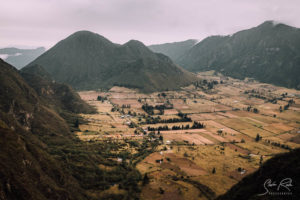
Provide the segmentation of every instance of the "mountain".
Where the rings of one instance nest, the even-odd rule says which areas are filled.
[[[2,58],[8,63],[14,66],[19,69],[25,66],[31,62],[46,51],[44,47],[38,47],[40,48],[32,49],[27,49],[9,48],[4,48],[0,49],[0,57]]]
[[[238,32],[230,36],[215,36],[209,37],[203,40],[190,49],[178,62],[183,67],[188,70],[193,72],[209,70],[216,70],[226,75],[241,79],[247,77],[251,77],[263,82],[270,83],[281,86],[300,89],[300,33],[300,29],[271,21],[267,21],[256,27]]]
[[[184,41],[171,43],[170,43],[151,45],[147,47],[154,52],[159,53],[161,53],[167,56],[172,59],[176,64],[180,58],[197,43],[197,40],[192,39]]]
[[[300,199],[300,177],[299,173],[300,167],[300,149],[296,149],[288,153],[280,154],[269,160],[260,167],[257,171],[252,174],[245,177],[240,182],[235,185],[227,192],[225,194],[218,197],[217,200],[241,200],[239,199],[248,200],[269,200],[292,199]],[[266,185],[267,190],[265,188],[264,183],[269,179],[271,179],[272,183],[276,183],[277,187],[270,187],[270,185]],[[259,194],[263,194],[268,190],[274,193],[259,196]],[[290,178],[292,186],[285,187],[289,182]],[[282,187],[277,188],[282,182]],[[285,184],[284,183],[283,179],[286,179]],[[284,192],[287,193],[289,194],[284,194]]]
[[[136,40],[132,40],[122,45],[115,44],[100,35],[87,31],[79,31],[62,40],[27,66],[37,64],[43,66],[48,73],[58,82],[66,83],[79,90],[89,90],[101,88],[108,89],[116,85],[125,87],[136,88],[143,92],[149,92],[165,90],[176,90],[193,82],[197,78],[192,74],[184,70],[173,63],[168,57],[161,54],[154,53],[142,43]]]
[[[0,59],[0,91],[1,95],[0,100],[0,143],[1,147],[0,156],[1,161],[0,166],[0,195],[1,199],[72,199],[85,199],[85,195],[78,182],[64,167],[62,163],[50,155],[48,143],[63,142],[70,141],[72,137],[67,124],[61,117],[45,105],[34,89],[29,86],[16,69]]]

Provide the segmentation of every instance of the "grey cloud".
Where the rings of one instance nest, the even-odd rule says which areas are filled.
[[[210,35],[220,34],[225,35],[233,33],[242,29],[250,28],[259,24],[266,20],[275,20],[295,26],[300,28],[300,20],[298,12],[300,7],[300,1],[296,0],[211,0],[139,0],[88,0],[84,1],[80,0],[8,0],[1,6],[0,19],[0,46],[26,45],[29,46],[43,46],[50,47],[60,40],[66,37],[72,33],[79,30],[90,30],[98,33],[117,43],[123,43],[131,39],[137,39],[147,44],[168,42],[184,40],[189,38],[202,39]]]

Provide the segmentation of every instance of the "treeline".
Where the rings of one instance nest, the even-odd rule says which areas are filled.
[[[186,115],[188,114],[184,114],[180,112],[180,113],[177,114],[180,118],[161,119],[160,116],[154,118],[154,117],[149,116],[146,118],[146,122],[144,123],[149,124],[166,123],[170,123],[187,122],[192,122],[191,118]]]
[[[186,122],[190,122],[192,121],[191,118],[187,117],[181,118],[176,118],[164,119],[159,118],[161,117],[152,118],[154,117],[150,117],[146,118],[146,124],[150,124],[165,123],[171,123]]]
[[[278,147],[289,150],[291,150],[291,147],[287,145],[279,143],[280,142],[272,142],[269,140],[267,140],[265,141],[272,145]]]
[[[179,130],[196,129],[201,129],[205,127],[206,126],[202,123],[193,121],[195,122],[193,124],[192,126],[188,125],[175,126],[177,125],[172,126],[172,128],[169,128],[166,124],[165,126],[153,127],[148,126],[147,129],[149,131],[157,131],[174,130]]]

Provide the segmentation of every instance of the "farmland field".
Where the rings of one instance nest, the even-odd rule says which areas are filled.
[[[137,168],[143,177],[147,176],[149,181],[141,183],[141,199],[212,199],[216,196],[224,193],[233,185],[247,175],[255,171],[262,163],[271,158],[276,154],[289,151],[300,146],[300,91],[293,90],[247,80],[243,81],[216,75],[212,73],[199,73],[199,77],[208,81],[215,81],[213,88],[209,89],[192,85],[179,91],[167,91],[148,94],[142,94],[133,89],[118,87],[114,87],[108,91],[85,91],[79,92],[81,98],[98,109],[98,114],[81,114],[86,123],[79,124],[80,132],[76,133],[81,140],[88,141],[115,141],[125,145],[122,150],[132,155],[137,152],[137,148],[147,141],[154,144],[152,150],[137,159],[128,156],[122,158]],[[117,193],[122,191],[113,185],[106,193]],[[109,171],[111,167],[100,165],[101,169]]]

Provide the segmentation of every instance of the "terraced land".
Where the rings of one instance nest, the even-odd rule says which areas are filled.
[[[156,144],[152,152],[138,159],[126,159],[136,167],[144,178],[141,184],[141,199],[211,199],[225,192],[246,175],[253,172],[264,162],[276,154],[289,151],[300,146],[300,91],[278,87],[249,80],[242,81],[207,72],[197,75],[204,80],[210,82],[214,81],[213,88],[207,89],[204,81],[200,86],[192,85],[179,91],[169,91],[147,94],[142,94],[132,89],[115,87],[108,91],[83,91],[79,93],[81,98],[98,109],[98,114],[88,115],[81,115],[87,122],[79,125],[81,131],[76,133],[81,140],[87,141],[113,141],[128,144],[123,147],[130,155],[137,152],[137,147],[148,141]],[[116,193],[120,192],[116,185],[105,192]],[[104,169],[110,170],[108,166],[98,166]]]

